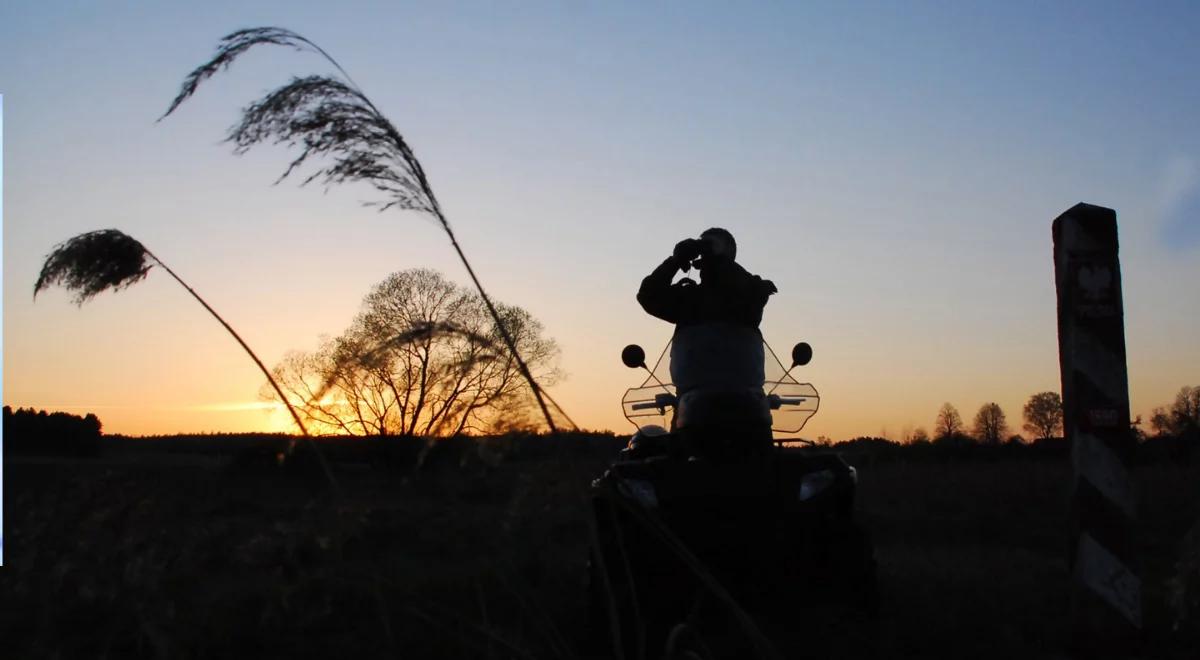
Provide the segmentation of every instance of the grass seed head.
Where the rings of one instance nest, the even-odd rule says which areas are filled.
[[[221,70],[227,69],[237,57],[259,44],[282,45],[319,54],[336,67],[342,76],[317,76],[297,77],[244,108],[240,122],[230,129],[227,140],[234,144],[235,153],[243,154],[256,144],[267,142],[300,148],[300,153],[278,179],[284,179],[312,157],[328,157],[329,162],[305,178],[303,184],[318,180],[329,186],[354,181],[365,182],[384,194],[384,199],[367,203],[382,210],[393,208],[431,213],[445,224],[429,183],[411,148],[392,124],[367,98],[335,60],[312,42],[291,31],[275,27],[262,27],[235,31],[220,41],[215,55],[186,76],[177,95],[162,118],[168,116],[197,91],[199,84]]]
[[[104,229],[81,234],[61,243],[48,255],[34,288],[34,296],[53,285],[59,285],[75,294],[74,303],[81,305],[106,289],[120,290],[143,279],[153,265],[149,254],[140,242],[116,229]]]

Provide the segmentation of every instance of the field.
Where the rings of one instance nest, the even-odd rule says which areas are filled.
[[[588,624],[585,589],[588,542],[586,487],[620,444],[614,438],[580,436],[556,448],[542,438],[449,444],[429,454],[418,469],[406,454],[367,464],[332,453],[341,495],[327,487],[319,470],[301,460],[286,470],[273,465],[268,451],[215,454],[182,442],[112,441],[98,458],[6,457],[6,566],[0,570],[0,633],[9,658],[95,658],[338,657],[605,658],[603,640]],[[766,630],[786,657],[1055,657],[1064,654],[1067,607],[1066,526],[1070,471],[1066,459],[981,456],[918,460],[862,454],[847,457],[860,471],[858,515],[875,539],[883,598],[878,620],[831,621],[800,615],[784,629]],[[1137,467],[1147,591],[1147,656],[1188,658],[1196,630],[1171,630],[1166,591],[1182,536],[1200,515],[1200,467],[1159,463]]]

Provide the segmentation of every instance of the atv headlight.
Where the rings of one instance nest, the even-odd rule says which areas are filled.
[[[640,479],[620,479],[617,484],[618,492],[625,497],[635,500],[645,507],[650,508],[654,508],[658,506],[658,501],[655,489],[652,483],[648,481]]]
[[[826,469],[804,475],[801,479],[798,491],[798,499],[803,502],[813,498],[829,488],[835,480],[835,475],[830,469]]]
[[[848,466],[849,474],[850,479],[852,484],[857,485],[858,483],[858,476],[856,468],[853,466]]]

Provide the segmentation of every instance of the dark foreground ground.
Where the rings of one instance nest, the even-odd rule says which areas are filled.
[[[343,495],[331,493],[315,469],[279,469],[264,460],[114,448],[93,459],[7,457],[5,464],[5,567],[0,570],[0,633],[6,658],[208,658],[243,657],[540,658],[605,657],[588,625],[585,591],[587,544],[585,484],[605,466],[615,442],[575,439],[568,450],[514,452],[513,446],[468,447],[432,454],[420,469],[394,461],[388,466],[342,463],[334,467]],[[981,658],[1056,657],[1065,647],[1068,464],[1065,458],[875,460],[859,455],[859,516],[876,541],[883,601],[878,621],[828,621],[797,614],[793,625],[768,631],[787,657],[934,657]],[[1148,657],[1196,658],[1196,630],[1170,628],[1166,589],[1184,532],[1200,517],[1200,468],[1161,463],[1136,469],[1143,505],[1141,537],[1146,557]]]

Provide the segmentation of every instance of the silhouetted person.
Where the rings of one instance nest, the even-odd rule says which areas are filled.
[[[773,283],[752,274],[736,263],[736,241],[726,229],[712,228],[702,233],[700,239],[686,239],[678,243],[670,256],[643,280],[636,299],[648,313],[676,325],[672,341],[670,370],[679,400],[671,427],[683,433],[685,441],[700,452],[719,457],[730,457],[770,447],[770,414],[762,388],[765,379],[763,341],[758,328],[768,297],[778,291]],[[672,285],[677,270],[688,271],[693,265],[700,271],[700,283],[686,278]]]
[[[736,243],[729,231],[719,228],[711,228],[702,233],[700,239],[686,239],[678,243],[670,256],[642,281],[637,300],[649,314],[678,325],[689,325],[719,321],[726,321],[757,330],[769,296],[778,291],[773,283],[751,274],[736,262]],[[693,265],[700,271],[700,284],[688,279],[672,284],[676,272],[682,270],[686,273]]]

